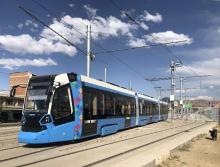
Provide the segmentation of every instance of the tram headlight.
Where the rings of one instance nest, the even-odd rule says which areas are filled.
[[[43,125],[47,124],[48,123],[52,122],[51,116],[49,115],[44,115],[40,121],[40,124]]]

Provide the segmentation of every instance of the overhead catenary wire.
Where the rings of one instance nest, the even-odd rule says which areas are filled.
[[[63,22],[62,19],[60,19],[58,15],[44,5],[39,2],[35,0],[32,0],[34,3],[44,10],[49,13],[57,19],[58,21]],[[81,35],[83,38],[84,42],[88,41],[87,40],[87,36],[86,34],[82,32],[78,29],[72,25],[71,28]],[[106,65],[110,64],[105,61],[100,59],[101,60],[96,60]],[[84,27],[88,26],[83,22],[79,22],[81,23],[86,26]],[[70,33],[72,34],[71,31]],[[65,24],[64,26],[66,26]]]
[[[113,58],[122,64],[135,73],[143,79],[145,78],[145,76],[135,69],[118,57],[112,54],[111,54]],[[61,21],[61,19],[57,16],[59,15],[57,15],[45,6],[41,4],[42,3],[35,1],[37,0],[31,0],[34,2],[40,7],[51,14],[52,15],[56,18],[59,20],[57,21]],[[106,49],[97,42],[93,43],[104,51],[102,52],[108,52],[108,50]],[[73,26],[71,26],[74,30],[83,36],[86,37],[86,35],[79,30]],[[106,61],[101,60],[99,61],[105,64],[109,64],[105,62]],[[154,83],[150,83],[154,86],[156,85]],[[81,22],[85,25],[86,27],[85,23]]]
[[[112,50],[108,50],[100,52],[97,52],[93,53],[97,55],[98,54],[107,53],[111,53],[115,52],[124,51],[138,49],[142,48],[151,47],[163,45],[172,45],[173,44],[185,42],[187,40],[179,40],[181,41],[176,41],[164,43],[156,44],[142,45],[144,46],[131,47],[119,49]]]
[[[144,75],[143,75],[133,68],[128,64],[126,63],[122,60],[116,56],[114,55],[112,55],[115,59],[129,68],[129,69],[138,74],[142,77],[143,77],[142,80],[144,77]],[[44,9],[46,11],[50,13],[59,20],[60,20],[58,16],[53,12],[43,5],[35,0],[31,0],[34,2]],[[98,43],[95,44],[100,48],[105,51],[109,51],[106,49]],[[86,36],[86,35],[79,31],[76,31],[79,33],[84,36]],[[76,30],[75,27],[74,30]]]
[[[44,5],[39,2],[35,0],[32,0],[33,2],[45,11],[49,13],[53,16],[59,21],[63,23],[66,23],[61,20],[63,19],[59,19],[61,18],[55,13]],[[78,33],[84,37],[84,39],[83,37],[84,41],[88,40],[86,38],[87,36],[75,27],[73,26],[70,27],[72,28]],[[83,23],[85,26],[85,27],[87,26]],[[64,26],[66,26],[65,24]]]
[[[60,37],[70,45],[74,47],[78,50],[85,55],[86,55],[86,52],[74,44],[62,35],[60,34],[52,28],[49,26],[44,22],[38,18],[29,11],[24,8],[25,7],[19,6],[18,7],[28,15],[32,17],[34,20],[38,22],[45,27],[49,29]]]
[[[136,20],[127,12],[122,9],[119,5],[114,2],[116,1],[110,0],[109,0],[114,7],[116,8],[122,13],[130,20],[134,23],[138,25],[140,27],[146,32],[148,33],[147,30],[144,29],[137,20]],[[184,67],[188,68],[190,71],[197,75],[199,75],[198,73],[194,71],[191,67],[183,63],[181,59],[174,54],[173,54],[172,50],[171,50],[167,47],[163,45],[160,46],[162,47],[174,57],[180,62],[184,65]],[[150,33],[149,36],[151,36],[153,39],[159,43],[160,43],[158,39],[152,35]]]

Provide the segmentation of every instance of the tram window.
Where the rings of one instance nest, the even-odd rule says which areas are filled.
[[[153,115],[153,105],[154,104],[150,103],[150,115]]]
[[[91,98],[92,106],[92,114],[93,116],[97,116],[97,95],[91,95],[92,99]]]
[[[109,95],[106,95],[105,98],[105,115],[109,115],[110,111],[111,103],[110,105],[111,101],[110,103],[110,99]]]
[[[143,104],[144,103],[140,102],[140,115],[144,114],[143,113]]]
[[[145,115],[148,115],[148,104],[145,100]]]
[[[156,115],[156,105],[154,104],[152,104],[152,109],[153,115]]]
[[[130,117],[131,113],[131,102],[129,100],[127,103],[128,108],[127,115],[129,115]]]
[[[148,104],[148,109],[149,111],[148,110],[149,115],[152,115],[152,109],[150,101]]]
[[[104,114],[104,94],[100,92],[98,94],[98,114],[99,116],[103,116]]]
[[[74,119],[74,115],[72,113],[71,115],[71,110],[70,103],[71,101],[69,97],[70,97],[70,89],[68,85],[66,85],[56,89],[56,90],[54,94],[52,107],[51,112],[52,115],[54,120],[54,124],[57,125],[68,122],[72,121]]]
[[[146,115],[149,115],[150,113],[150,108],[148,107],[150,107],[148,102],[146,102]]]
[[[115,112],[114,109],[114,98],[111,94],[107,93],[105,96],[105,115],[108,116],[113,116]]]
[[[117,116],[122,116],[124,114],[123,103],[122,98],[119,96],[117,96],[115,101],[116,105],[115,103],[115,110],[117,111],[115,111]]]
[[[131,115],[134,116],[135,116],[136,112],[135,101],[132,101],[131,104]]]
[[[90,97],[89,90],[86,88],[84,88],[83,91],[83,119],[85,120],[89,120],[90,118]]]
[[[115,115],[115,99],[113,95],[111,95],[110,98],[110,105],[111,103],[110,110],[110,115],[113,116]]]

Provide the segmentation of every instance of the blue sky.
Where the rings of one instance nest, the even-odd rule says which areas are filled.
[[[130,14],[141,26],[134,24],[108,0],[85,0],[81,1],[71,0],[6,0],[2,0],[0,8],[0,89],[8,89],[8,79],[7,74],[16,71],[29,71],[38,75],[57,73],[69,72],[73,71],[79,74],[85,74],[86,70],[86,57],[75,48],[69,45],[55,34],[49,30],[33,20],[17,7],[20,5],[29,10],[47,24],[79,47],[85,50],[86,43],[82,34],[86,34],[86,26],[90,21],[92,28],[92,37],[91,46],[93,53],[103,51],[100,47],[100,45],[108,50],[147,45],[169,42],[185,40],[185,42],[180,43],[163,47],[152,47],[113,53],[111,54],[97,54],[95,60],[91,65],[91,76],[97,79],[104,79],[104,67],[107,66],[108,70],[108,81],[127,87],[131,79],[134,91],[142,92],[156,97],[156,92],[153,86],[162,86],[164,89],[169,88],[169,81],[155,82],[152,84],[144,80],[145,78],[169,76],[169,65],[171,60],[177,61],[175,57],[180,58],[184,63],[183,67],[177,69],[177,76],[206,75],[211,75],[213,76],[202,80],[202,87],[206,89],[188,91],[188,95],[207,99],[214,98],[219,98],[220,88],[220,55],[220,48],[219,44],[220,40],[220,1],[216,0],[186,0],[182,1],[170,0],[165,1],[161,0],[141,0],[137,1],[127,0],[115,1],[119,7]],[[199,87],[200,84],[198,79],[185,80],[184,87]],[[41,4],[53,13],[46,11],[35,2],[37,2]],[[163,92],[162,95],[167,96],[170,92]],[[179,87],[179,81],[177,80],[177,87]],[[77,33],[76,28],[81,34]],[[57,15],[58,19],[53,15]]]

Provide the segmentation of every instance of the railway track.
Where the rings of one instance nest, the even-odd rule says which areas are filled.
[[[163,133],[183,127],[191,126],[196,123],[189,123],[187,124],[173,127],[160,130],[146,133],[123,139],[112,142],[101,144],[99,144],[93,147],[87,147],[87,148],[70,151],[72,149],[76,149],[76,147],[72,147],[72,144],[65,145],[65,144],[60,146],[60,145],[51,146],[51,147],[44,149],[41,148],[36,151],[27,151],[26,153],[15,156],[8,157],[0,160],[0,166],[4,166],[3,163],[5,163],[9,162],[13,160],[13,161],[21,159],[26,159],[31,156],[33,155],[46,154],[46,153],[56,149],[56,150],[59,154],[58,155],[54,155],[51,157],[49,157],[38,160],[33,161],[25,164],[20,164],[15,166],[26,166],[33,165],[39,163],[56,159],[72,155],[81,154],[85,152],[91,151],[109,146],[116,144],[118,144],[124,142],[133,141],[137,139],[145,137],[149,135],[154,135],[158,133]],[[89,164],[85,166],[98,164],[108,160],[112,159],[116,156],[124,155],[125,154],[132,151],[133,150],[137,150],[137,149],[154,143],[165,139],[179,134],[191,129],[199,127],[204,125],[205,124],[201,124],[196,126],[185,129],[182,131],[174,134],[170,136],[167,136],[163,138],[156,140],[151,143],[144,144],[126,151],[114,155],[107,158],[105,158]],[[15,146],[17,147],[12,147],[0,150],[3,155],[5,151],[11,150],[22,149],[24,148],[27,149],[29,148],[22,146]],[[78,142],[80,143],[74,143],[74,145],[79,145],[82,143]],[[62,149],[57,150],[58,146],[59,148],[61,147]],[[67,153],[64,152],[68,151],[67,152]]]
[[[106,161],[111,160],[115,158],[123,155],[137,150],[142,148],[156,143],[169,138],[176,136],[182,133],[185,133],[186,132],[202,126],[206,124],[206,123],[199,125],[188,129],[183,131],[181,131],[177,133],[167,136],[151,142],[149,143],[144,144],[139,146],[125,151],[114,155],[100,160],[93,162],[82,167],[89,167],[94,166],[98,164],[102,163]]]
[[[3,136],[9,135],[13,135],[18,133],[18,130],[14,130],[12,131],[0,132],[0,137]]]
[[[187,126],[192,124],[194,123],[188,123],[190,124],[186,124],[182,125],[169,128],[164,129],[162,130],[156,131],[149,133],[144,133],[144,134],[133,137],[132,137],[125,139],[113,142],[103,145],[100,146],[104,146],[120,142],[133,139],[149,135],[162,132],[165,131],[177,128],[184,126]],[[22,146],[9,147],[9,148],[0,149],[0,152],[3,151],[14,149],[18,148],[22,147],[21,148],[25,146],[26,145],[22,145]],[[66,143],[66,142],[62,142],[64,143],[61,143],[61,145]],[[69,145],[73,145],[71,144],[67,142],[67,144]],[[41,146],[43,147],[44,145],[39,145],[41,148]],[[60,146],[55,147],[57,146],[52,147],[55,148],[59,147]],[[23,154],[25,155],[21,155],[22,157],[27,154]],[[15,157],[12,158],[18,158],[19,156]],[[12,138],[14,140],[18,138]],[[2,141],[6,141],[4,140],[0,140],[0,142]],[[59,143],[55,143],[56,146],[56,144],[59,145]],[[31,152],[31,154],[34,154],[34,152]],[[48,147],[48,145],[45,145],[46,146],[44,147]],[[11,139],[7,139],[5,140],[9,140]],[[39,151],[35,152],[38,153],[38,152]],[[49,144],[52,145],[54,144]],[[43,151],[45,150],[40,150]],[[74,142],[73,144],[75,144]],[[1,159],[0,161],[1,163]]]

